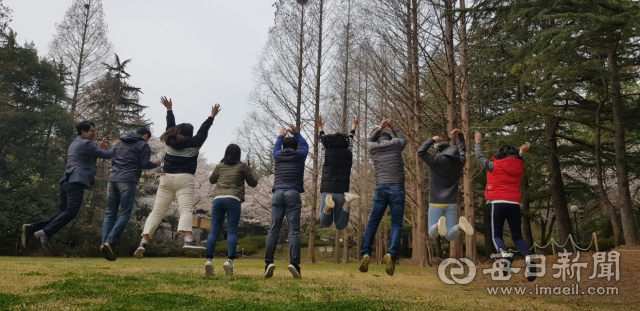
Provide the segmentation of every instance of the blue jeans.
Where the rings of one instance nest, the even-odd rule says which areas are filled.
[[[321,193],[321,214],[320,221],[322,227],[330,227],[334,221],[337,230],[342,230],[346,228],[348,224],[349,218],[349,210],[345,210],[343,209],[345,202],[344,193]],[[332,195],[332,198],[335,203],[335,206],[329,214],[325,213],[326,195]]]
[[[507,251],[507,248],[502,238],[505,220],[508,222],[511,233],[512,239],[520,253],[523,257],[530,254],[528,244],[522,239],[521,228],[521,220],[520,205],[518,204],[504,203],[492,203],[492,223],[491,223],[493,242],[497,252],[503,251]]]
[[[301,200],[300,193],[296,191],[290,191],[276,190],[273,195],[271,205],[271,223],[266,242],[266,251],[265,260],[266,264],[270,264],[274,262],[274,257],[283,220],[286,216],[289,229],[289,241],[290,263],[296,265],[300,265],[300,228]]]
[[[102,243],[117,244],[128,224],[132,213],[136,197],[136,191],[137,183],[117,182],[109,182],[107,189],[107,208],[102,230]],[[121,207],[120,216],[117,218],[119,208]]]
[[[31,224],[34,231],[44,230],[45,235],[52,236],[62,229],[78,215],[83,200],[84,190],[84,185],[79,183],[70,183],[66,181],[60,184],[60,203],[59,205],[60,213]]]
[[[446,220],[446,226],[447,230],[446,239],[449,241],[453,241],[459,236],[460,232],[457,226],[457,204],[450,204],[443,208],[436,207],[430,204],[428,212],[428,224],[429,226],[428,233],[431,238],[436,238],[439,234],[435,227],[438,221],[441,216],[445,216]]]
[[[213,200],[211,215],[211,227],[207,242],[206,257],[212,259],[214,256],[218,237],[222,229],[226,213],[227,219],[227,235],[228,257],[230,259],[235,259],[236,255],[237,241],[238,240],[237,233],[241,211],[241,202],[233,198],[217,198]]]
[[[361,250],[361,254],[371,254],[372,250],[371,247],[375,238],[376,233],[387,206],[389,206],[391,217],[391,229],[388,253],[396,255],[400,254],[400,247],[403,224],[405,197],[405,189],[404,185],[396,184],[381,184],[376,187],[373,201],[373,205],[363,239]]]

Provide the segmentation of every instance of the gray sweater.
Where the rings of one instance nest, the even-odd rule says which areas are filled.
[[[444,150],[439,154],[432,154],[428,152],[431,147],[435,142],[432,138],[428,139],[421,147],[418,151],[418,156],[429,165],[429,202],[436,204],[453,204],[457,203],[458,189],[458,181],[462,174],[462,171],[466,161],[465,154],[466,148],[463,134],[458,134],[456,146],[452,146]]]
[[[397,128],[392,126],[394,137],[390,140],[384,137],[381,138],[379,129],[373,132],[369,138],[367,146],[374,163],[376,184],[404,184],[405,180],[404,165],[402,155],[402,151],[407,143],[404,134]]]

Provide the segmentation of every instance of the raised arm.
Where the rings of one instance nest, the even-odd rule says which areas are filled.
[[[275,144],[274,142],[273,157],[275,160],[279,152],[281,152],[282,148],[282,144],[285,134],[286,136],[286,132],[285,128],[281,128],[279,135],[277,138]]]
[[[208,136],[208,132],[214,120],[217,115],[221,110],[219,104],[215,104],[212,108],[210,117],[207,118],[203,123],[194,137],[195,144],[199,147],[203,145],[206,140]]]
[[[404,149],[407,143],[405,136],[399,128],[393,126],[391,129],[395,137],[391,140],[395,143],[397,147],[401,149],[401,150]]]
[[[433,138],[429,138],[426,142],[425,141],[417,153],[420,158],[428,164],[431,165],[433,162],[434,154],[429,153],[429,150],[436,141],[436,139],[439,139],[439,136],[434,136]]]
[[[167,109],[167,114],[166,118],[167,124],[166,130],[174,126],[176,126],[175,117],[172,110],[172,100],[168,99],[164,96],[162,96],[160,101],[163,106]]]
[[[150,161],[150,156],[151,156],[150,152],[150,148],[148,144],[145,144],[142,149],[142,151],[139,156],[139,162],[143,170],[144,169],[152,169],[158,167],[158,162],[160,162],[160,159],[156,162],[154,162]]]
[[[354,116],[352,128],[349,134],[349,145],[348,149],[351,150],[352,150],[353,146],[353,142],[357,127],[359,124],[361,120],[360,116],[356,116],[355,118]]]
[[[459,150],[460,157],[459,159],[463,164],[466,163],[466,154],[465,156],[466,148],[466,144],[464,136],[460,129],[455,129],[451,132],[452,136],[458,135],[457,136],[456,144]]]
[[[494,168],[494,163],[490,160],[486,159],[482,151],[481,144],[482,140],[482,136],[480,133],[476,133],[475,136],[475,142],[476,140],[475,149],[476,157],[478,161],[487,171],[492,172],[493,172]]]

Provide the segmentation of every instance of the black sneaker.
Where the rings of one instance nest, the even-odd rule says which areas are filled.
[[[497,257],[503,259],[502,263],[503,265],[503,276],[507,277],[510,273],[514,258],[513,257],[513,253],[509,253],[503,252],[505,253],[501,253],[501,257]]]
[[[100,249],[102,253],[104,258],[109,261],[115,261],[117,258],[115,254],[114,247],[108,243],[105,243],[101,245]]]
[[[197,244],[195,240],[190,241],[186,241],[186,239],[184,242],[183,249],[192,250],[206,250],[206,248]]]
[[[41,230],[34,232],[34,236],[39,240],[42,247],[47,251],[52,252],[52,248],[49,241],[50,237],[42,230]]]
[[[145,251],[146,249],[146,242],[141,242],[139,246],[136,250],[134,254],[134,257],[137,259],[142,259]]]
[[[388,253],[383,257],[383,261],[386,265],[385,269],[386,273],[390,276],[393,276],[395,271],[395,267],[397,260],[397,255]]]
[[[34,234],[32,225],[30,224],[23,224],[22,226],[22,230],[21,239],[22,247],[25,248],[27,247],[28,240],[30,236]]]
[[[271,278],[275,269],[275,265],[272,263],[271,263],[265,266],[265,272],[264,274],[265,278]]]
[[[294,278],[297,279],[301,279],[301,276],[300,269],[299,265],[291,264],[288,267],[288,269],[291,273]]]
[[[364,254],[361,260],[361,264],[359,268],[359,271],[364,273],[368,272],[368,268],[370,261],[370,254]]]
[[[525,276],[529,282],[533,282],[536,278],[537,269],[536,268],[534,265],[536,263],[531,259],[530,258],[527,262],[526,258],[525,261],[529,266],[529,267],[527,270],[525,266]]]

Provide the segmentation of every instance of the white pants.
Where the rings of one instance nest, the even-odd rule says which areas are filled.
[[[178,233],[192,232],[192,209],[194,205],[195,197],[195,188],[194,175],[190,174],[167,174],[160,177],[160,181],[155,200],[154,206],[146,221],[142,235],[148,234],[151,238],[173,202],[177,198],[180,216],[178,226]]]

